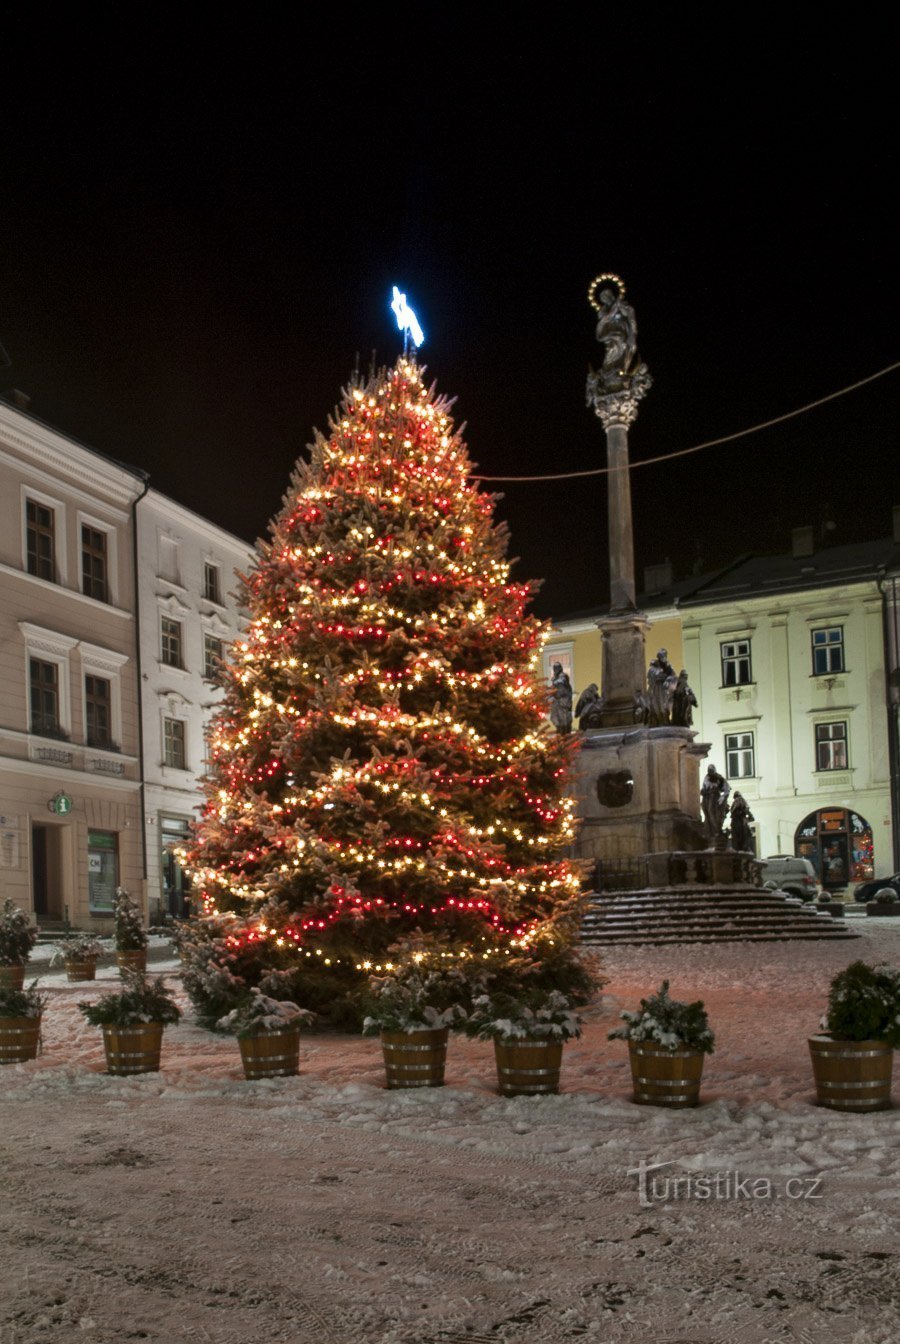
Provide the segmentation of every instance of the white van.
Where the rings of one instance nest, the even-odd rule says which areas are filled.
[[[775,855],[767,857],[764,867],[761,872],[762,883],[775,882],[779,889],[808,901],[815,899],[819,892],[819,886],[813,866],[809,860],[791,855]]]

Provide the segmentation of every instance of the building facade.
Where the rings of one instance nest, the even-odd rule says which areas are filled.
[[[0,404],[0,891],[44,921],[102,928],[109,923],[116,884],[143,892],[133,529],[134,507],[146,485],[143,476],[80,446],[12,407]]]
[[[185,912],[185,881],[175,855],[202,800],[199,781],[205,767],[205,729],[218,699],[218,667],[241,626],[234,571],[248,569],[252,547],[152,489],[145,476],[65,437],[17,408],[0,403],[0,897],[10,896],[43,923],[109,932],[115,888],[123,884],[140,903],[149,922]]]
[[[895,509],[894,536],[871,542],[815,550],[811,529],[797,529],[789,556],[744,556],[715,575],[700,576],[638,599],[649,620],[647,659],[664,645],[676,670],[685,667],[698,702],[693,725],[700,741],[709,744],[709,759],[747,801],[753,814],[757,855],[795,854],[810,858],[824,886],[838,890],[900,869],[898,810],[898,702],[898,574],[900,570],[900,517]],[[596,612],[557,621],[545,655],[568,654],[576,693],[600,677],[602,658]]]
[[[246,572],[253,552],[247,544],[151,488],[137,510],[141,708],[144,778],[143,814],[146,844],[148,912],[151,920],[185,915],[189,896],[176,851],[185,843],[201,797],[199,782],[206,765],[206,726],[219,698],[219,666],[240,629],[241,617],[235,592],[237,571]]]

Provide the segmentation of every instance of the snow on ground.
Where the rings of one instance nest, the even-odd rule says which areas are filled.
[[[492,1046],[452,1038],[444,1089],[386,1092],[378,1041],[319,1031],[304,1035],[300,1077],[247,1084],[242,1077],[236,1044],[186,1023],[166,1030],[161,1073],[124,1080],[105,1076],[100,1032],[84,1023],[75,1005],[118,983],[114,966],[100,967],[96,984],[68,984],[62,971],[42,976],[51,996],[40,1059],[0,1070],[3,1256],[0,1260],[0,1342],[202,1341],[206,1344],[475,1344],[649,1341],[658,1344],[805,1341],[893,1344],[900,1336],[900,1110],[860,1117],[815,1107],[806,1038],[817,1030],[831,975],[856,957],[900,963],[900,928],[888,919],[855,921],[863,936],[854,942],[614,949],[603,958],[609,981],[601,1002],[587,1010],[585,1035],[564,1050],[563,1092],[557,1097],[503,1099],[496,1094]],[[673,1112],[631,1104],[625,1043],[606,1040],[619,1015],[668,976],[674,997],[704,997],[717,1037],[697,1111]],[[157,942],[152,968],[169,970],[176,985],[178,965]],[[668,1163],[649,1175],[641,1203],[638,1163]]]

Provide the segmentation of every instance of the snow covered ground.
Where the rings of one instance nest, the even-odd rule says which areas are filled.
[[[186,1023],[165,1032],[161,1073],[132,1079],[106,1077],[99,1031],[86,1025],[75,1006],[118,981],[114,967],[101,968],[95,985],[68,984],[60,971],[43,976],[51,996],[40,1059],[0,1071],[3,1254],[0,1258],[0,1344],[202,1341],[206,1344],[488,1344],[644,1341],[661,1344],[799,1341],[893,1344],[900,1336],[900,1109],[866,1117],[825,1111],[814,1106],[806,1037],[816,1031],[832,974],[853,959],[900,961],[899,922],[868,919],[854,923],[864,936],[856,942],[617,949],[604,958],[610,981],[580,1040],[566,1047],[561,1096],[502,1100],[496,1093],[491,1045],[451,1039],[445,1089],[385,1092],[378,1041],[320,1031],[304,1036],[299,1078],[243,1082],[236,1044]],[[697,1111],[671,1112],[631,1104],[625,1044],[605,1039],[623,1007],[632,1007],[668,975],[674,997],[704,997],[717,1037]],[[643,1203],[635,1170],[639,1163],[667,1163],[646,1179]],[[158,947],[153,969],[179,970]]]

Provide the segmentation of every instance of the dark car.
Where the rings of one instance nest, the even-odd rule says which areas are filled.
[[[875,900],[877,892],[883,889],[893,889],[896,899],[900,899],[900,872],[892,876],[875,879],[857,886],[854,893],[854,901],[861,903],[871,902]]]

